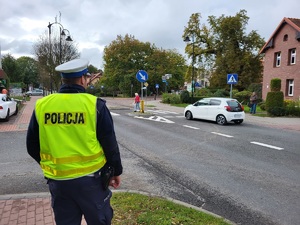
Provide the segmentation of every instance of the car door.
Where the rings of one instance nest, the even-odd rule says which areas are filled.
[[[194,104],[193,109],[193,117],[196,118],[200,119],[204,119],[208,116],[206,114],[207,108],[209,101],[210,100],[204,99],[201,100],[196,103],[198,104]]]
[[[209,109],[207,111],[207,119],[210,120],[215,121],[218,114],[222,113],[221,100],[217,99],[210,99],[209,105]]]
[[[11,99],[10,97],[6,96],[5,101],[8,106],[8,107],[10,111],[10,116],[14,114],[16,110],[16,102]]]

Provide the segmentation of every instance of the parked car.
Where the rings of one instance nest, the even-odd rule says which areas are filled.
[[[27,91],[26,94],[28,96],[43,96],[43,90],[41,89],[34,89],[31,91]]]
[[[13,100],[15,99],[9,97],[5,94],[0,94],[0,119],[4,119],[5,121],[9,121],[10,116],[15,115],[17,115],[18,111],[18,109],[17,102]]]
[[[233,122],[236,124],[240,124],[244,121],[245,117],[244,108],[236,99],[228,98],[216,98],[210,97],[212,98],[204,98],[198,101],[193,104],[186,107],[184,111],[184,115],[188,120],[195,119],[200,119],[214,121],[221,125],[224,125],[229,122]]]

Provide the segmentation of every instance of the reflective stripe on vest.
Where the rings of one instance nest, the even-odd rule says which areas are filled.
[[[56,170],[50,167],[43,164],[40,165],[43,170],[54,175],[56,177],[67,177],[72,174],[90,174],[92,170],[93,171],[96,171],[100,169],[98,168],[102,168],[105,165],[106,161],[101,161],[100,163],[89,167],[81,168],[77,168],[66,170]]]
[[[94,155],[86,156],[81,156],[83,155],[78,156],[64,157],[60,158],[56,158],[52,156],[49,154],[45,154],[41,153],[40,156],[41,156],[41,160],[44,160],[51,161],[55,164],[74,163],[77,162],[81,162],[94,160],[98,158],[103,156],[104,154],[104,152],[102,151]]]
[[[96,107],[97,97],[86,93],[65,93],[67,94],[57,93],[42,98],[37,100],[35,110],[37,120],[39,125],[40,153],[41,159],[40,164],[45,177],[53,179],[71,179],[87,175],[96,171],[103,167],[107,161],[103,150],[97,138],[96,131],[96,124],[97,112]]]

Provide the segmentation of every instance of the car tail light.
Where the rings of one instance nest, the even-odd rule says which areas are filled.
[[[244,106],[242,104],[238,103],[238,104],[242,111],[244,111]]]
[[[224,108],[227,109],[225,110],[230,112],[231,111],[231,107],[229,106],[224,106]]]
[[[2,105],[1,107],[0,105],[0,109],[3,109]]]

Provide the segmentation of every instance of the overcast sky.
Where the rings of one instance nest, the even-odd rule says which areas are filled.
[[[300,6],[299,0],[176,0],[0,0],[0,42],[2,55],[9,53],[16,58],[23,56],[33,56],[32,44],[43,34],[48,34],[47,24],[60,21],[64,28],[69,30],[72,38],[78,46],[82,58],[87,58],[95,67],[103,69],[103,49],[116,39],[117,35],[123,35],[130,34],[140,41],[154,43],[156,47],[166,49],[176,49],[179,53],[184,54],[185,43],[183,42],[182,35],[192,13],[200,13],[202,17],[201,23],[208,25],[207,17],[213,15],[217,17],[222,15],[233,16],[242,9],[246,9],[249,19],[246,33],[254,29],[267,41],[284,17],[300,18],[299,10]]]

